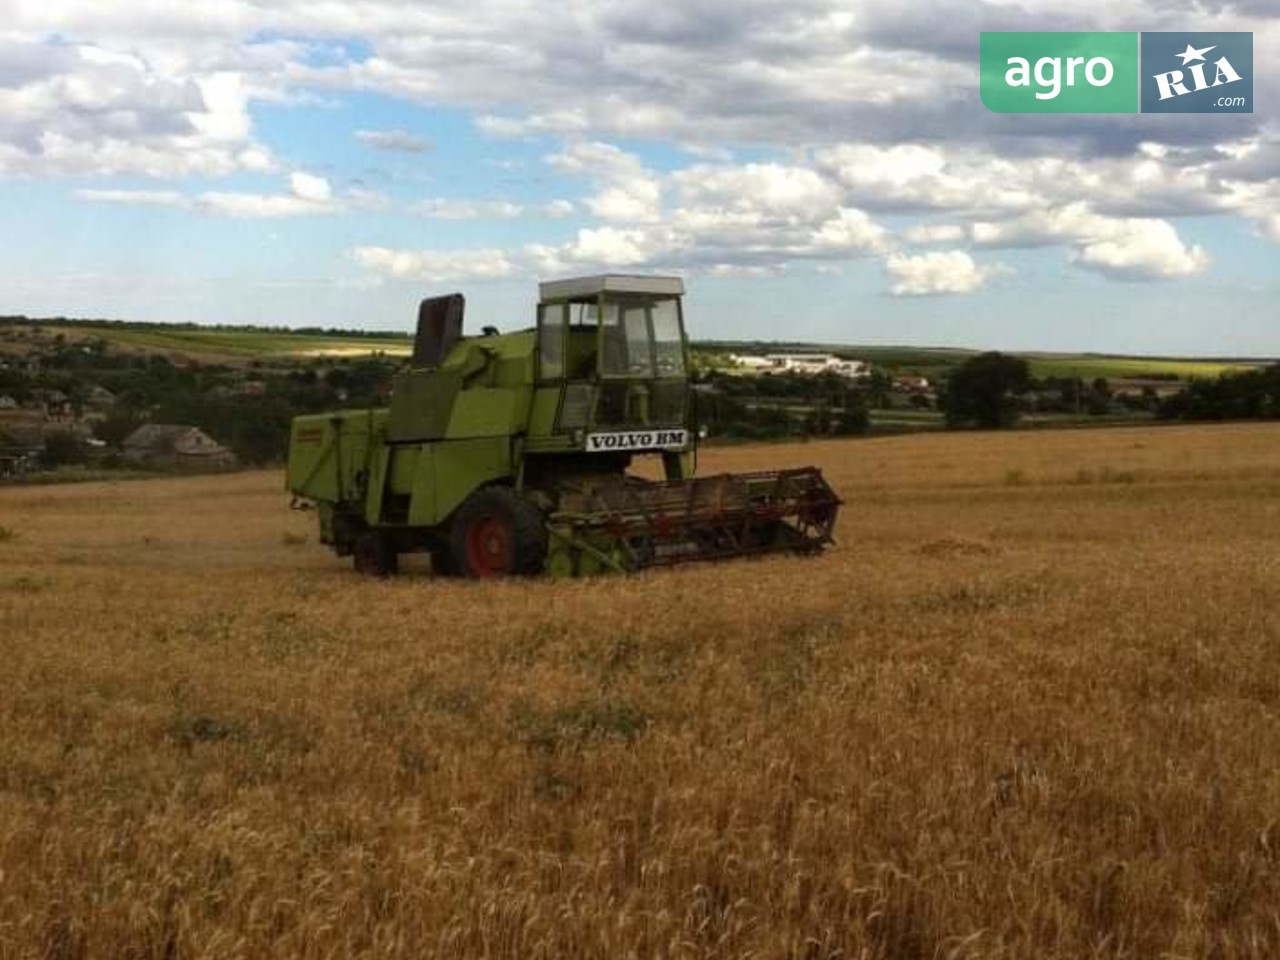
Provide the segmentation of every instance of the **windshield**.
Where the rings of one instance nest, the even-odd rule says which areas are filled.
[[[541,305],[539,310],[540,379],[589,379],[596,373],[608,378],[684,378],[685,359],[679,302],[676,298],[627,297],[605,300],[602,307],[596,302],[577,302]]]
[[[682,377],[684,373],[684,353],[678,301],[673,298],[659,300],[629,299],[605,302],[602,323],[602,352],[600,368],[601,375],[616,377]]]

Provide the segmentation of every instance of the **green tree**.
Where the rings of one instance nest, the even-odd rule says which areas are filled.
[[[144,422],[143,418],[134,410],[124,407],[117,407],[110,412],[105,419],[96,424],[93,429],[95,437],[117,448],[121,447],[125,439]]]
[[[85,444],[75,435],[66,431],[59,431],[48,434],[45,439],[45,446],[42,459],[47,465],[55,467],[66,464],[80,464],[87,460],[88,450]]]
[[[1016,426],[1020,415],[1019,397],[1029,390],[1031,378],[1026,360],[998,352],[988,352],[969,358],[950,375],[943,404],[948,426],[954,428],[971,426],[990,429]]]

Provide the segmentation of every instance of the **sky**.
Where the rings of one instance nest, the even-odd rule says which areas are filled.
[[[682,274],[687,282],[686,318],[692,337],[1177,355],[1280,356],[1280,0],[1024,0],[695,0],[358,0],[205,0],[5,0],[0,49],[0,312],[155,321],[410,330],[420,297],[461,290],[468,298],[468,328],[529,326],[540,280],[604,272]],[[978,97],[978,43],[981,30],[1253,31],[1253,114],[1010,115],[988,112]]]

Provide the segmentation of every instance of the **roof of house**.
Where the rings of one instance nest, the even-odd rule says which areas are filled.
[[[124,447],[152,448],[171,447],[182,436],[199,428],[188,425],[182,425],[149,423],[136,428],[124,441]]]
[[[150,423],[139,427],[124,440],[124,449],[145,454],[172,454],[183,457],[234,457],[233,453],[197,427],[189,425],[159,424]]]

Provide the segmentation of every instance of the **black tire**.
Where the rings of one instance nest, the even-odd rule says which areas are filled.
[[[454,561],[451,544],[447,543],[432,544],[429,550],[432,574],[436,576],[456,576],[458,572]]]
[[[498,576],[526,576],[541,573],[545,564],[548,536],[543,515],[537,507],[508,487],[487,487],[474,492],[466,499],[456,513],[451,526],[451,549],[454,568],[468,578],[480,579]]]
[[[365,532],[355,540],[353,552],[354,566],[357,572],[370,576],[385,578],[398,573],[398,554],[391,539],[386,535],[375,532]]]

